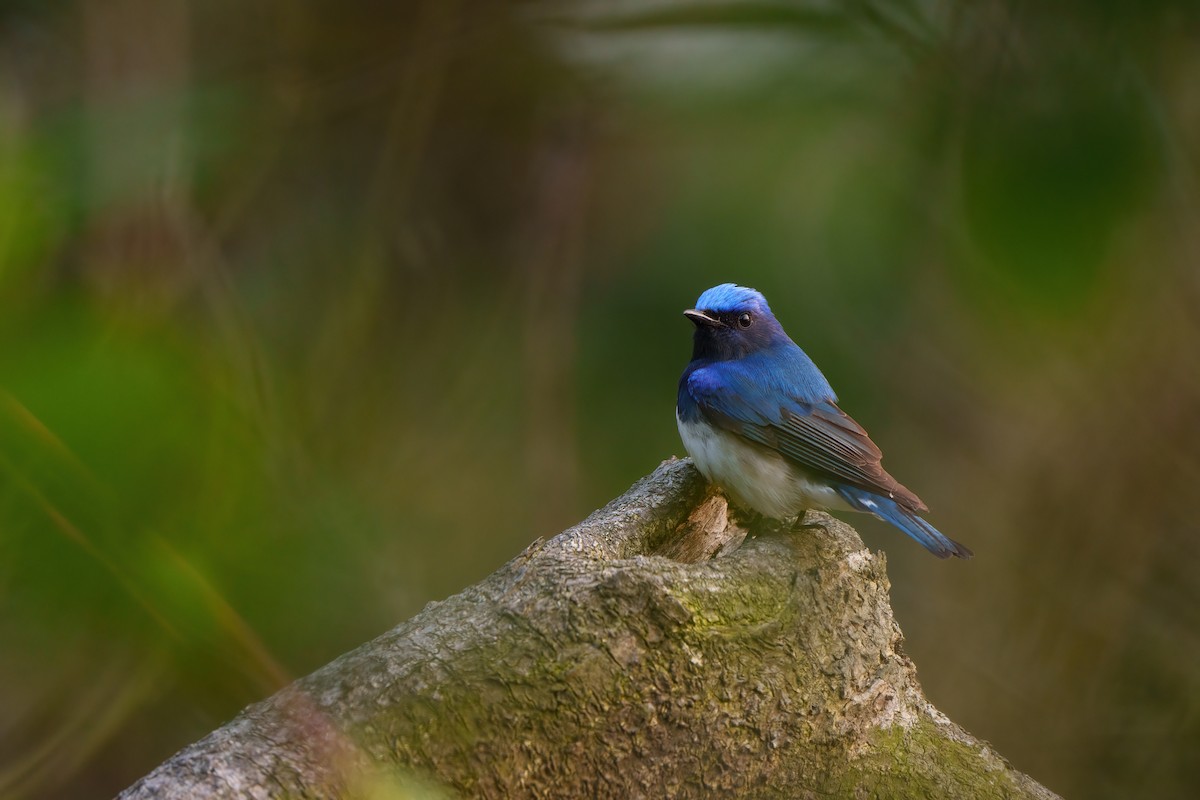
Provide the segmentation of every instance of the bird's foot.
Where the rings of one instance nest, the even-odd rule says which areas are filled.
[[[808,510],[800,514],[791,522],[791,530],[807,530],[820,529],[826,531],[828,530],[826,523],[817,519]]]

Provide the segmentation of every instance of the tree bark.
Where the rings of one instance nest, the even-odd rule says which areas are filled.
[[[547,541],[539,541],[483,582],[426,609],[399,627],[303,678],[167,761],[120,795],[123,799],[171,798],[412,796],[410,776],[420,776],[450,794],[499,798],[836,797],[1052,798],[1056,797],[942,715],[924,698],[889,605],[884,556],[869,552],[851,527],[826,515],[811,513],[792,531],[764,521],[743,529],[687,460],[670,460],[589,519]]]

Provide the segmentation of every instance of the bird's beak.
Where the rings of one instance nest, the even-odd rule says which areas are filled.
[[[694,309],[688,309],[683,312],[684,316],[691,320],[697,327],[702,326],[719,327],[723,324],[717,319],[700,310]]]

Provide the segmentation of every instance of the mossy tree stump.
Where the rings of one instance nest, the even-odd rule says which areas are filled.
[[[923,696],[890,607],[884,558],[868,551],[852,528],[824,514],[808,514],[805,529],[741,528],[687,460],[670,460],[589,519],[546,542],[538,542],[493,575],[299,681],[176,755],[123,793],[121,798],[175,798],[408,796],[408,776],[419,775],[453,794],[497,798],[870,797],[1053,798],[1052,794],[942,715]]]

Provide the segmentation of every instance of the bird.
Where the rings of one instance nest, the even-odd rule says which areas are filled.
[[[881,452],[862,426],[840,409],[833,388],[815,363],[784,331],[761,292],[727,282],[702,292],[694,307],[682,312],[694,325],[692,357],[679,381],[676,412],[679,434],[696,467],[709,482],[720,487],[737,506],[780,521],[795,518],[808,509],[866,512],[896,527],[939,558],[971,558],[972,550],[942,534],[920,515],[929,510],[922,500],[883,469]]]

